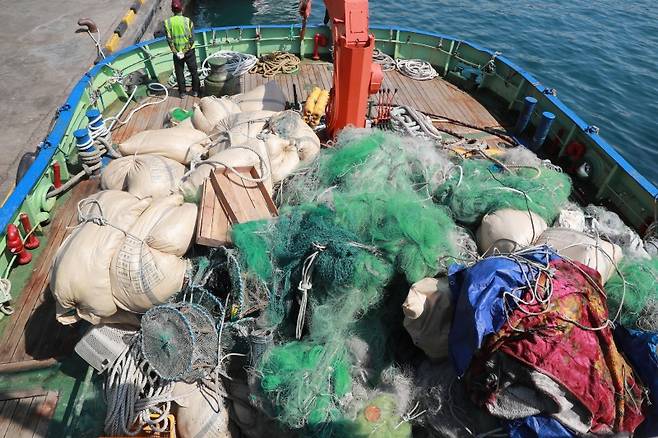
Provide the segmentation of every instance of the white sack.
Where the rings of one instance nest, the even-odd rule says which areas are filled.
[[[200,163],[181,180],[180,187],[181,191],[187,200],[198,200],[200,195],[199,191],[205,181],[209,176],[213,169],[220,169],[226,166],[230,166],[234,168],[246,166],[255,166],[260,175],[266,175],[271,175],[271,168],[269,156],[264,141],[256,139],[222,151],[215,154]],[[268,176],[263,183],[268,192],[272,194],[272,181],[271,176]]]
[[[413,284],[403,305],[404,320],[403,325],[411,337],[415,345],[422,349],[431,359],[446,359],[449,354],[449,344],[448,340],[452,321],[452,308],[450,291],[447,276],[439,279],[431,278],[425,278]]]
[[[228,98],[218,98],[214,96],[208,96],[201,99],[199,103],[195,105],[193,114],[191,118],[192,123],[195,128],[207,134],[211,132],[220,121],[232,114],[241,112],[240,107]]]
[[[229,420],[228,411],[224,399],[219,396],[219,398],[204,386],[182,382],[176,382],[172,395],[176,406],[176,436],[182,438],[227,438],[231,436],[229,432]]]
[[[300,114],[294,111],[288,110],[271,117],[269,124],[269,129],[279,137],[289,140],[297,150],[301,161],[308,162],[312,160],[320,151],[321,146],[320,141],[314,130],[305,123]]]
[[[572,260],[582,263],[598,271],[601,276],[602,284],[605,284],[610,277],[614,274],[616,265],[620,262],[623,256],[621,248],[615,244],[599,239],[598,241],[592,237],[580,232],[563,228],[549,228],[540,236],[536,243],[539,244],[546,244],[554,248],[560,255]]]
[[[134,135],[119,145],[119,152],[124,156],[139,154],[152,154],[164,156],[184,164],[189,164],[192,159],[199,156],[205,152],[205,148],[210,142],[205,133],[196,129],[192,129],[180,127],[149,130],[142,131]]]
[[[181,290],[188,264],[178,256],[184,254],[192,240],[196,218],[196,207],[192,208],[182,202],[182,197],[177,195],[157,200],[144,212],[134,224],[113,258],[110,267],[110,279],[116,304],[122,309],[138,313],[143,313],[155,305],[164,303],[173,295]],[[157,247],[170,250],[170,254],[150,247],[149,242]]]
[[[181,163],[159,155],[152,155],[148,154],[122,157],[111,161],[103,170],[101,176],[101,188],[105,190],[125,190],[139,198],[153,197],[154,198],[168,196],[178,191],[178,184],[186,169]]]
[[[240,109],[244,112],[250,111],[265,110],[278,112],[285,110],[286,98],[276,81],[270,81],[267,83],[257,87],[245,93],[239,94],[231,97],[232,100],[239,105]]]
[[[496,249],[501,253],[510,253],[528,246],[532,244],[548,227],[544,219],[532,212],[510,209],[503,209],[484,215],[476,236],[479,250],[482,255],[491,255]]]
[[[99,204],[85,203],[81,213],[101,217],[116,227],[108,225],[101,226],[91,222],[80,224],[63,242],[58,250],[51,268],[50,289],[58,303],[57,319],[65,325],[77,321],[76,317],[70,318],[70,309],[76,308],[77,316],[94,324],[100,323],[102,318],[107,318],[113,315],[117,310],[111,291],[110,266],[114,255],[124,239],[124,233],[115,227],[125,230],[129,229],[143,211],[149,206],[150,200],[140,200],[128,193],[119,191],[102,191],[87,199],[97,200]]]

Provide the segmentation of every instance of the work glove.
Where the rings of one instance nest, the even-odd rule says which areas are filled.
[[[184,53],[182,52],[177,52],[176,55],[178,59],[182,60],[184,57]]]

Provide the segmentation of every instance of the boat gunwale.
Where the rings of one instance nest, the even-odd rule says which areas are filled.
[[[6,228],[15,218],[21,206],[47,169],[74,116],[76,107],[82,97],[83,93],[103,67],[108,66],[120,57],[143,47],[162,41],[164,36],[132,45],[117,52],[100,61],[83,75],[73,88],[65,102],[57,111],[56,120],[52,128],[41,145],[34,161],[8,197],[0,210],[0,236],[4,236]],[[547,87],[543,85],[530,73],[506,57],[476,43],[445,34],[398,26],[370,25],[371,30],[407,32],[430,37],[446,39],[466,45],[473,49],[493,56],[521,77],[543,97],[556,107],[603,151],[643,189],[654,199],[658,199],[658,188],[639,172],[611,145],[598,134],[589,131],[590,126],[573,110],[556,96],[546,94]],[[272,29],[283,28],[301,28],[301,24],[275,24],[210,27],[195,30],[195,34],[201,34],[220,31],[268,28]],[[321,28],[326,26],[320,24],[311,24],[308,28]]]

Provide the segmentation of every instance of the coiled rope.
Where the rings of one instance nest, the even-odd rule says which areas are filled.
[[[400,73],[415,80],[424,81],[433,79],[439,76],[438,72],[434,69],[430,63],[424,60],[418,59],[410,59],[406,60],[400,59],[395,60],[397,69]]]
[[[392,71],[396,69],[396,62],[392,57],[378,49],[374,49],[373,54],[373,61],[381,66],[382,71],[385,72]]]
[[[168,417],[171,407],[173,384],[160,379],[139,351],[137,337],[135,337],[128,350],[118,358],[108,371],[108,375],[105,385],[105,399],[107,406],[105,422],[105,432],[111,435],[122,435],[134,436],[138,434],[147,426],[154,432],[162,433],[170,426]]]
[[[226,72],[235,77],[243,75],[249,72],[258,62],[258,58],[253,55],[229,50],[221,50],[210,55],[204,59],[198,72],[200,81],[202,85],[205,80],[208,76],[211,68],[207,65],[209,60],[213,58],[225,58],[227,61],[225,68]],[[169,87],[175,87],[178,83],[173,71],[166,82]],[[191,73],[185,69],[184,75],[187,86],[191,86]]]
[[[297,72],[299,69],[300,59],[292,53],[278,51],[264,55],[259,59],[257,64],[251,68],[250,73],[259,74],[263,75],[264,77],[271,78],[278,74],[289,74]]]

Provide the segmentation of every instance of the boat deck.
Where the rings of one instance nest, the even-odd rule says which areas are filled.
[[[54,302],[48,288],[50,266],[60,244],[76,223],[76,206],[78,201],[98,190],[98,180],[90,180],[78,184],[71,192],[67,200],[59,207],[51,224],[46,227],[47,240],[46,247],[32,264],[32,273],[15,304],[16,311],[3,332],[0,342],[0,372],[51,365],[59,358],[70,355],[80,335],[77,327],[63,326],[56,322],[54,315]],[[383,87],[398,90],[393,103],[413,106],[422,111],[455,119],[474,125],[499,128],[499,123],[483,106],[467,93],[440,78],[429,81],[415,81],[395,72],[386,72]],[[165,103],[149,106],[138,112],[125,124],[114,131],[112,141],[119,142],[142,130],[162,128],[169,112],[173,107],[191,108],[198,99],[190,96],[180,99],[175,91]],[[298,98],[304,101],[314,85],[330,89],[332,77],[332,64],[324,62],[304,62],[296,74],[278,76],[274,78],[281,86],[289,101],[293,101],[293,83],[297,86]],[[492,143],[499,142],[498,138],[460,125],[441,123],[440,125],[463,135],[474,136]],[[247,91],[270,80],[259,75],[248,74],[241,77],[242,91]],[[128,111],[137,105],[132,103]]]

